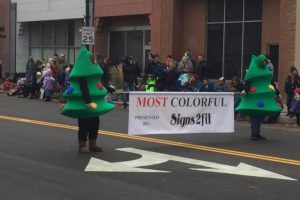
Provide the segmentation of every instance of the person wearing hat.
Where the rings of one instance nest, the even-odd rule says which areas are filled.
[[[284,89],[287,96],[286,102],[287,108],[288,111],[287,116],[291,116],[290,107],[291,109],[291,103],[294,97],[294,90],[299,87],[300,87],[300,79],[297,68],[293,65],[292,65],[290,69],[290,73],[288,77],[286,78],[285,85]]]
[[[228,88],[225,82],[225,78],[223,77],[222,77],[218,79],[218,84],[215,89],[216,92],[228,92]]]
[[[269,69],[273,74],[274,72],[274,66],[271,61],[270,59],[267,59],[265,60],[266,64],[266,68]]]

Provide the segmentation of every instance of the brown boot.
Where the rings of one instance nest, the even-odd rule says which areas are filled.
[[[101,152],[104,150],[102,148],[96,145],[96,140],[89,140],[89,149],[94,152]]]
[[[81,140],[77,141],[79,142],[79,153],[81,153],[85,154],[89,153],[89,149],[86,144],[86,141],[82,141]]]

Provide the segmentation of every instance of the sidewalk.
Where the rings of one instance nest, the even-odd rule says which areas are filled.
[[[289,127],[293,127],[298,128],[297,124],[296,123],[296,117],[291,118],[288,116],[286,116],[287,112],[286,107],[281,113],[276,122],[274,123],[264,123],[267,124],[281,124]],[[250,121],[249,117],[245,117],[241,118],[242,117],[237,117],[236,121],[241,121],[250,122]]]
[[[276,123],[287,124],[296,124],[296,117],[291,118],[288,116],[286,116],[287,113],[286,104],[285,107],[283,111],[281,113],[279,119],[278,117],[278,122]]]

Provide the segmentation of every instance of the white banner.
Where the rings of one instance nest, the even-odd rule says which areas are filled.
[[[149,92],[130,92],[129,99],[129,122],[128,135],[135,135],[158,134],[171,134],[194,133],[230,133],[234,132],[234,93],[227,93],[219,92],[215,93],[185,92],[157,92],[153,93]]]

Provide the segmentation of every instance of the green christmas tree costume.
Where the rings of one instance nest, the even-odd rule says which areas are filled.
[[[104,114],[114,109],[115,105],[107,102],[104,98],[107,93],[107,89],[101,84],[100,78],[103,74],[102,70],[98,64],[93,64],[91,60],[91,53],[83,46],[80,51],[79,55],[71,72],[70,75],[71,84],[70,85],[63,94],[67,102],[67,103],[61,106],[61,112],[62,114],[70,117],[83,119],[88,118],[96,117]],[[93,108],[89,108],[83,97],[80,87],[79,82],[79,78],[85,78],[87,82],[89,93],[91,97],[92,101]]]
[[[264,55],[260,55],[257,57],[253,55],[251,61],[249,69],[246,74],[245,81],[251,84],[251,87],[247,94],[241,97],[241,101],[240,105],[236,109],[236,111],[244,115],[255,116],[273,116],[281,111],[281,107],[276,103],[275,96],[276,91],[274,87],[271,83],[272,78],[273,74],[270,70],[266,68],[266,66],[264,62],[266,58]]]

